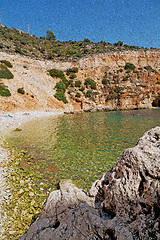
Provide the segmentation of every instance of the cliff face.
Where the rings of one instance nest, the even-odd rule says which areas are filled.
[[[0,96],[0,111],[37,110],[49,110],[54,109],[68,111],[95,110],[94,109],[100,110],[104,109],[109,110],[143,108],[150,108],[153,106],[160,106],[160,51],[156,50],[144,51],[140,50],[140,51],[117,52],[85,58],[77,62],[63,62],[41,61],[18,55],[13,55],[2,52],[0,52],[0,60],[7,60],[14,66],[10,70],[15,78],[11,79],[1,79],[0,83],[8,87],[11,93],[11,96],[7,97]],[[61,81],[61,79],[51,77],[47,70],[55,68],[61,70],[66,74],[66,70],[77,66],[78,72],[73,76],[66,76],[70,84],[65,93],[68,103],[65,104],[54,97],[56,91],[55,87],[57,82]],[[90,85],[85,85],[85,79],[90,78],[94,80],[96,84],[96,88],[92,89]],[[17,92],[17,88],[24,88],[26,94],[21,94]],[[130,68],[125,67],[126,63],[130,63],[135,66]],[[81,87],[76,87],[76,81],[81,81]]]
[[[160,219],[160,170],[160,127],[157,127],[145,133],[139,140],[136,146],[130,149],[125,150],[118,161],[113,168],[100,179],[95,182],[88,194],[74,186],[70,181],[60,182],[60,190],[51,192],[45,203],[41,213],[37,220],[32,224],[27,232],[20,240],[61,240],[95,240],[99,239],[106,240],[137,240],[141,239],[146,240],[156,240],[160,239],[160,227],[159,223]]]

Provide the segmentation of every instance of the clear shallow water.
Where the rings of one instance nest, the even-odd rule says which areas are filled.
[[[33,156],[33,157],[30,161],[29,171],[34,171],[41,179],[45,179],[55,186],[61,178],[68,178],[74,180],[80,188],[86,189],[90,187],[92,182],[102,176],[102,174],[109,170],[118,159],[120,155],[126,148],[132,147],[137,143],[138,138],[142,136],[144,132],[155,126],[160,125],[160,109],[154,109],[152,110],[124,111],[87,113],[70,115],[66,115],[40,119],[26,124],[21,132],[14,132],[7,137],[7,140],[10,146],[15,148],[19,151],[23,149]],[[27,168],[27,164],[23,166]]]

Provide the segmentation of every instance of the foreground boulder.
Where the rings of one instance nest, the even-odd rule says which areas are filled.
[[[160,127],[157,127],[145,133],[139,140],[136,146],[130,149],[125,150],[118,161],[110,171],[103,175],[101,179],[96,181],[90,190],[87,194],[73,185],[70,181],[65,181],[60,183],[60,190],[53,191],[49,196],[38,219],[31,226],[28,231],[20,240],[110,240],[160,240],[160,150]]]

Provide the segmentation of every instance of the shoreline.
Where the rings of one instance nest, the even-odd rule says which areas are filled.
[[[39,118],[47,117],[51,116],[55,116],[64,114],[64,112],[62,111],[27,111],[21,112],[22,111],[18,112],[12,112],[0,113],[0,140],[4,137],[1,135],[5,135],[7,132],[19,127],[27,122],[38,119]]]
[[[0,113],[0,180],[1,184],[0,191],[0,220],[1,218],[0,227],[1,230],[0,235],[0,240],[3,239],[3,235],[5,231],[3,227],[7,217],[7,210],[2,209],[3,202],[8,201],[10,194],[11,196],[9,188],[7,184],[7,179],[9,176],[6,167],[4,167],[4,163],[8,160],[8,153],[7,149],[3,148],[3,142],[7,133],[17,128],[19,128],[26,123],[30,121],[45,117],[55,116],[64,114],[64,112],[60,111],[54,111],[50,112],[42,111],[27,111],[23,112],[13,112],[15,113],[10,112],[4,113]]]

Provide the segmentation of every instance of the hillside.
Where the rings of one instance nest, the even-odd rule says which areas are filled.
[[[78,42],[70,40],[71,41],[62,41],[56,40],[56,37],[53,32],[49,31],[50,30],[46,31],[46,36],[44,36],[39,38],[34,35],[31,35],[20,30],[13,28],[9,28],[1,25],[0,30],[0,47],[1,51],[4,51],[29,56],[33,58],[44,59],[51,59],[55,61],[76,61],[81,58],[96,55],[94,54],[106,53],[115,51],[138,50],[141,48],[137,46],[132,46],[122,43],[124,42],[119,41],[113,44],[108,42],[103,41],[97,42],[99,43],[92,42],[88,39],[84,39],[83,41],[78,41]],[[144,49],[147,50],[147,48]]]
[[[142,50],[133,51],[111,52],[82,58],[77,61],[65,61],[39,60],[13,53],[0,52],[1,69],[0,70],[0,94],[8,89],[9,93],[8,96],[0,96],[0,111],[10,111],[43,110],[49,111],[53,109],[62,110],[67,112],[101,110],[105,109],[108,110],[127,109],[148,108],[160,106],[160,50],[150,50],[146,51]],[[7,71],[13,74],[8,79],[2,74]],[[10,67],[7,66],[4,60],[9,61]],[[51,69],[57,69],[58,71],[53,70],[49,72],[47,71]]]

